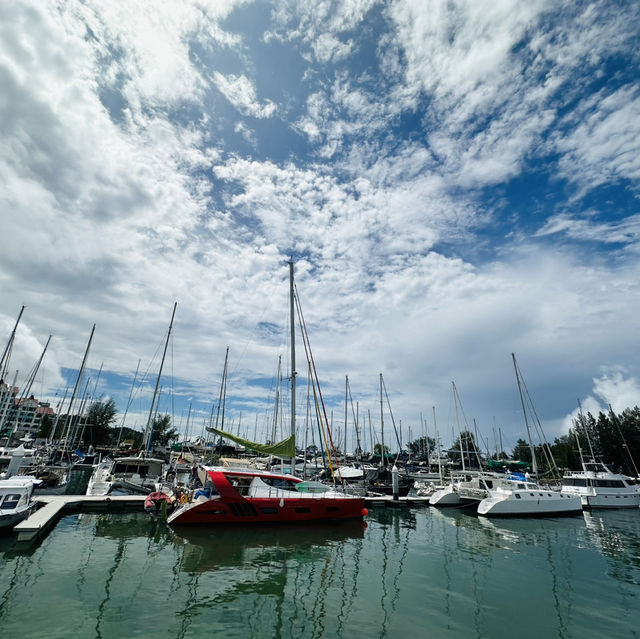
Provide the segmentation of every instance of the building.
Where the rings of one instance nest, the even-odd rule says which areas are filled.
[[[0,438],[9,438],[14,441],[21,438],[27,437],[35,439],[41,427],[43,416],[48,415],[53,417],[55,413],[48,402],[41,402],[32,395],[27,398],[18,396],[19,388],[15,386],[6,384],[4,380],[0,380]]]

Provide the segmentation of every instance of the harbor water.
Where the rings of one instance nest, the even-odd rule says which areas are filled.
[[[362,526],[361,522],[329,525],[170,529],[164,522],[153,522],[143,513],[78,513],[64,516],[46,538],[32,546],[20,546],[11,536],[0,538],[0,629],[3,637],[47,638],[94,637],[103,639],[127,637],[186,638],[223,636],[227,638],[388,638],[403,637],[502,638],[636,638],[640,631],[640,510],[585,513],[569,518],[490,520],[452,509],[375,507]]]

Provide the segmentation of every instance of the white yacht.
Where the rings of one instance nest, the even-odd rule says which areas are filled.
[[[477,510],[479,515],[490,516],[552,516],[577,514],[582,512],[582,504],[579,497],[565,494],[559,491],[545,488],[525,477],[517,474],[492,479],[492,488],[488,489],[487,496],[479,502]]]
[[[452,506],[461,506],[482,499],[487,493],[487,489],[483,475],[475,471],[467,471],[462,473],[458,473],[453,475],[449,484],[443,487],[437,489],[430,495],[429,502],[430,505],[443,507]]]
[[[41,480],[28,476],[22,476],[16,475],[6,479],[0,480],[0,529],[12,527],[27,517],[36,506],[36,502],[32,500],[33,491],[35,485],[39,484]]]
[[[165,461],[161,459],[139,456],[110,459],[106,459],[99,463],[89,480],[86,492],[87,495],[107,495],[115,488],[146,495],[155,490],[156,483],[164,476]]]
[[[640,504],[640,487],[633,478],[613,471],[602,462],[591,461],[583,463],[583,471],[568,471],[563,474],[561,493],[579,497],[584,508],[638,508]]]

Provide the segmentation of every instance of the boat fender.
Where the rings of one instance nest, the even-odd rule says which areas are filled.
[[[368,515],[368,510],[367,508],[363,508],[362,511],[362,515],[363,517]]]
[[[279,507],[282,508],[284,507],[284,498],[281,498],[279,503]]]
[[[180,498],[180,503],[182,504],[186,504],[188,501],[188,496],[185,492],[185,494],[182,494]]]

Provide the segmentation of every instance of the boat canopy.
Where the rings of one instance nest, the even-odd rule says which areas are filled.
[[[212,432],[231,440],[247,448],[266,455],[276,455],[291,458],[296,456],[295,440],[295,436],[293,435],[286,439],[274,444],[263,444],[255,443],[240,437],[212,427],[207,429]]]

